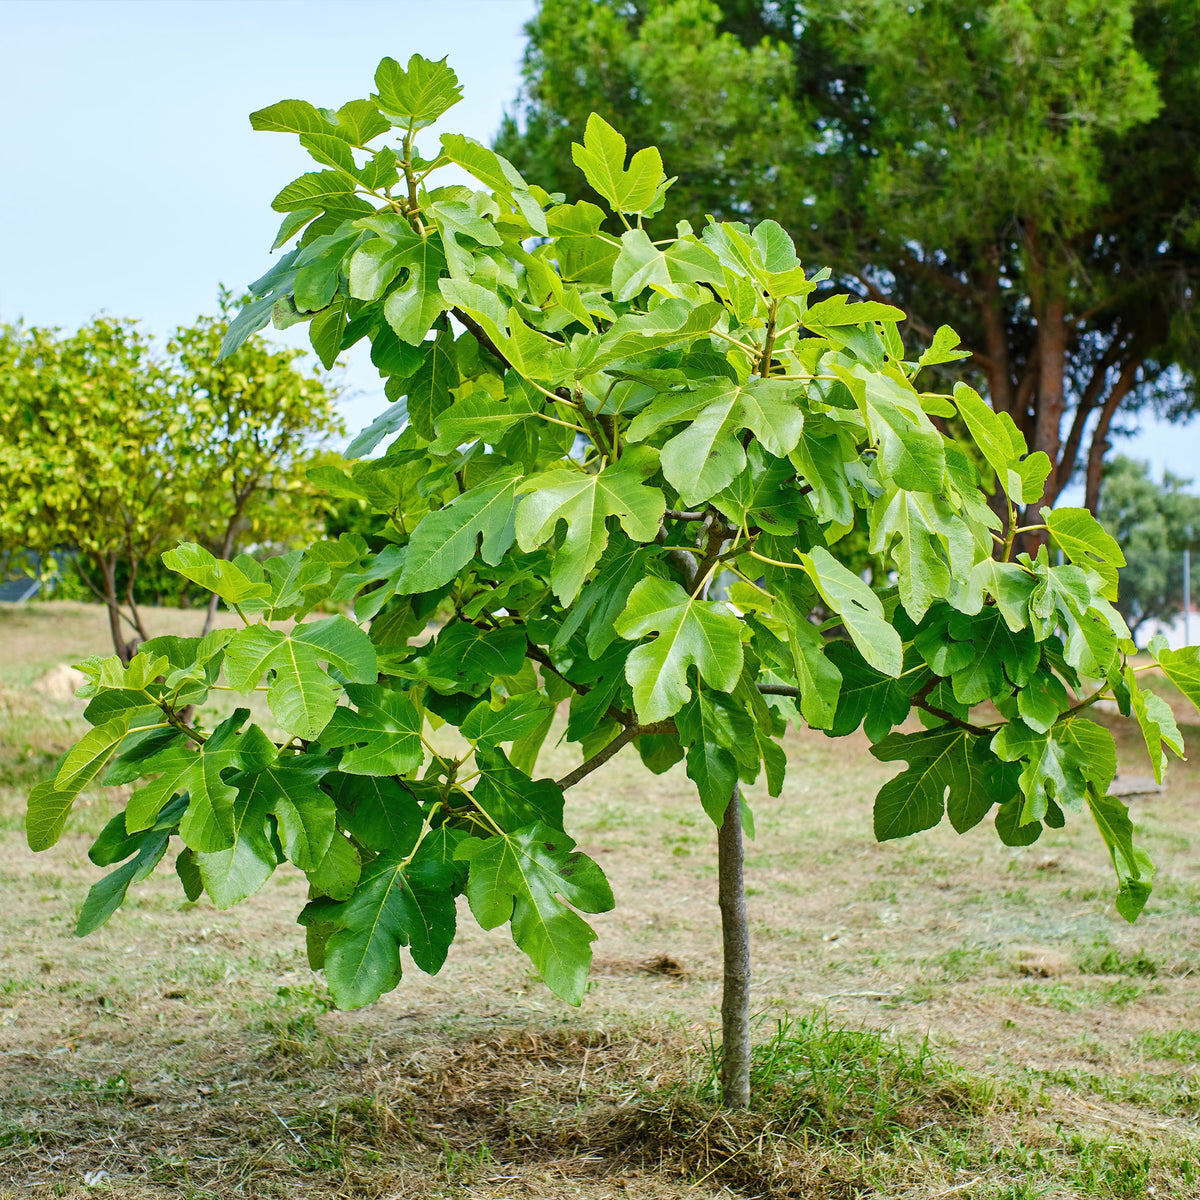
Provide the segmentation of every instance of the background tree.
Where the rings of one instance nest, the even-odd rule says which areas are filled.
[[[222,290],[219,314],[177,329],[166,346],[175,366],[174,398],[178,407],[192,416],[188,436],[173,448],[178,467],[189,482],[189,494],[202,518],[178,536],[206,544],[217,557],[230,558],[238,546],[253,545],[276,551],[288,549],[314,537],[323,524],[324,512],[318,491],[307,480],[307,472],[328,457],[322,453],[331,438],[346,432],[336,411],[337,389],[321,371],[302,369],[303,351],[273,346],[259,337],[245,341],[234,353],[220,359],[220,348],[230,321],[239,307],[236,297]],[[213,594],[209,599],[203,632],[210,630],[219,599]]]
[[[393,403],[351,447],[359,454],[387,441],[383,455],[317,473],[329,488],[387,519],[387,542],[374,546],[352,532],[267,561],[217,559],[195,543],[167,552],[166,564],[231,603],[242,627],[148,642],[132,662],[90,661],[89,731],[30,797],[26,835],[35,850],[55,843],[78,792],[99,777],[137,786],[90,853],[115,869],[90,891],[79,932],[100,926],[180,837],[176,869],[188,893],[227,907],[253,894],[285,859],[306,874],[310,890],[299,920],[339,1006],[367,1005],[401,981],[403,946],[422,970],[439,971],[455,935],[459,895],[484,929],[505,926],[557,995],[581,1003],[595,934],[582,915],[613,906],[609,882],[566,831],[569,791],[630,747],[653,772],[682,762],[716,834],[724,955],[722,1083],[726,1104],[749,1102],[749,941],[741,876],[742,832],[753,824],[741,787],[761,777],[777,796],[788,765],[781,741],[788,719],[843,736],[863,727],[879,760],[907,763],[875,797],[877,837],[900,838],[949,820],[961,832],[992,816],[1003,841],[1025,845],[1073,813],[1090,815],[1116,868],[1116,910],[1133,921],[1150,895],[1152,871],[1110,786],[1117,766],[1114,735],[1086,714],[1096,698],[1113,695],[1138,725],[1157,774],[1182,744],[1170,707],[1138,683],[1128,631],[1113,607],[1121,550],[1085,509],[1045,510],[1044,522],[1070,562],[1013,553],[1014,507],[1036,501],[1052,464],[969,387],[924,392],[922,372],[955,355],[949,329],[920,360],[906,357],[893,306],[809,300],[817,285],[779,224],[716,223],[653,240],[645,230],[669,187],[657,150],[628,155],[624,137],[594,115],[572,153],[623,233],[604,233],[602,208],[555,198],[478,142],[447,132],[437,152],[419,135],[460,98],[453,71],[414,54],[407,67],[384,58],[373,95],[332,110],[288,99],[252,115],[255,129],[293,133],[319,166],[283,187],[273,204],[285,217],[277,244],[298,240],[258,282],[223,343],[228,355],[268,321],[304,322],[323,362],[365,337]],[[223,677],[233,692],[265,691],[272,722],[262,727],[241,707],[204,729],[187,716]],[[972,461],[930,416],[960,418],[1005,494],[1010,529],[1001,536]],[[896,576],[873,589],[828,550],[860,525]],[[539,777],[536,762],[561,708],[580,760],[558,779]],[[1196,650],[1157,649],[1157,666],[1200,704],[1200,661]],[[709,595],[719,571],[733,574],[732,605]],[[439,183],[451,163],[482,186]],[[429,614],[443,604],[451,617],[428,637]],[[305,618],[338,602],[348,615]]]
[[[306,474],[322,439],[342,429],[334,408],[336,392],[323,377],[297,368],[298,350],[279,350],[256,338],[224,363],[213,366],[226,321],[217,316],[177,330],[164,354],[130,322],[101,318],[70,335],[37,328],[6,327],[0,333],[0,548],[47,557],[57,552],[74,552],[75,570],[88,589],[107,606],[114,648],[127,661],[137,640],[148,636],[140,606],[161,588],[157,555],[187,534],[228,553],[238,542],[276,545],[310,537],[321,525]]]
[[[1036,504],[1053,503],[1078,466],[1086,471],[1086,507],[1097,504],[1103,459],[1121,419],[1147,406],[1172,419],[1194,408],[1198,352],[1193,306],[1200,267],[1200,9],[1190,0],[1074,0],[1054,5],[971,0],[770,0],[543,0],[528,30],[524,92],[497,148],[552,187],[577,194],[567,132],[594,110],[659,147],[680,173],[666,211],[697,223],[705,215],[779,221],[794,237],[802,255],[831,265],[837,282],[864,297],[898,304],[908,312],[910,335],[928,344],[942,321],[958,329],[995,410],[1010,415],[1032,449],[1044,451],[1055,465]]]
[[[1135,636],[1147,620],[1169,624],[1182,612],[1183,590],[1182,550],[1200,551],[1200,497],[1187,489],[1192,482],[1165,471],[1161,484],[1154,481],[1147,463],[1119,455],[1106,467],[1097,515],[1102,525],[1121,543],[1127,562],[1120,572],[1120,594],[1116,605]],[[1200,595],[1200,579],[1192,578],[1193,604]]]

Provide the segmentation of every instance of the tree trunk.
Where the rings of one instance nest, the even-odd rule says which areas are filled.
[[[1084,506],[1094,513],[1098,504],[1103,472],[1104,457],[1111,445],[1108,436],[1112,421],[1120,404],[1133,388],[1141,362],[1141,358],[1126,363],[1103,406],[1090,445],[1087,464]]]
[[[721,1084],[723,1106],[740,1110],[750,1105],[750,955],[743,872],[744,859],[740,815],[740,794],[736,785],[718,832],[719,905],[721,910],[724,972],[722,1004],[722,1039]]]
[[[1061,446],[1061,428],[1065,407],[1065,395],[1064,391],[1066,355],[1065,302],[1060,298],[1053,298],[1046,305],[1041,320],[1039,332],[1040,356],[1037,393],[1037,412],[1034,443],[1030,450],[1043,450],[1055,466],[1059,462]],[[1042,503],[1053,503],[1054,474],[1053,470],[1047,480],[1046,490]]]
[[[115,652],[123,664],[127,665],[132,657],[131,648],[122,635],[120,603],[118,599],[115,578],[115,561],[112,557],[100,560],[99,564],[103,585],[103,598],[108,611],[110,632]]]

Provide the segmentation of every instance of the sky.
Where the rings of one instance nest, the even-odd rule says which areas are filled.
[[[489,143],[519,88],[524,23],[534,14],[534,0],[325,0],[0,0],[0,45],[5,49],[0,88],[0,290],[0,321],[75,328],[99,313],[138,319],[157,336],[215,309],[219,284],[237,290],[266,271],[280,215],[270,209],[271,199],[288,181],[314,166],[294,136],[251,131],[247,114],[287,97],[331,107],[371,93],[375,66],[384,55],[406,62],[412,53],[448,61],[464,84],[464,95],[443,126]],[[387,402],[363,346],[347,354],[350,395],[342,407],[352,431],[370,422]],[[307,346],[302,326],[280,340]]]
[[[524,23],[534,14],[532,0],[56,0],[0,0],[0,45],[6,50],[0,84],[0,288],[0,320],[74,328],[100,313],[136,319],[158,336],[215,308],[219,285],[239,289],[265,271],[278,221],[269,203],[280,188],[312,165],[294,137],[251,131],[248,113],[293,96],[331,107],[370,93],[375,65],[385,54],[404,62],[415,51],[433,60],[446,55],[464,84],[464,100],[449,113],[444,127],[489,142],[519,88]],[[1137,437],[1116,441],[1115,449],[1200,482],[1200,420],[1181,426],[1145,420]],[[369,422],[385,405],[377,376],[362,345],[348,353],[343,411],[352,432]],[[279,339],[305,346],[302,326]]]

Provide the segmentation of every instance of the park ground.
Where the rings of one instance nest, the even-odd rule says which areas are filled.
[[[1171,765],[1166,790],[1131,801],[1141,838],[1161,868],[1145,917],[1131,928],[1113,912],[1109,864],[1095,831],[1082,819],[1022,850],[1003,848],[988,825],[959,838],[949,828],[883,846],[871,839],[870,798],[892,769],[871,759],[861,735],[838,743],[810,731],[789,734],[789,777],[780,798],[750,789],[758,836],[746,851],[759,1038],[753,1111],[726,1115],[713,1104],[712,1073],[720,978],[713,833],[681,771],[653,778],[622,756],[573,792],[571,831],[610,875],[618,908],[598,919],[594,978],[578,1011],[552,997],[502,930],[484,934],[463,910],[462,932],[437,978],[410,968],[397,991],[358,1013],[332,1010],[322,979],[308,969],[295,916],[305,897],[302,878],[284,868],[249,902],[229,912],[186,902],[171,870],[160,870],[98,934],[73,937],[74,914],[99,871],[85,859],[90,840],[122,803],[120,794],[86,794],[56,848],[34,856],[22,832],[25,794],[82,731],[82,703],[56,684],[55,668],[106,648],[102,613],[82,604],[0,605],[0,1197],[410,1198],[700,1200],[716,1197],[797,1197],[806,1200],[1063,1200],[1074,1197],[1200,1197],[1200,759]],[[1123,722],[1112,720],[1127,773],[1148,774],[1144,748]],[[155,612],[156,632],[194,632],[197,613]],[[1200,755],[1200,725],[1179,705],[1185,735]],[[553,749],[540,766],[552,775],[569,760]]]

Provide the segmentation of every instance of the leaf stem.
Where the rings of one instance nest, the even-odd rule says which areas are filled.
[[[754,558],[767,564],[787,569],[791,569],[804,571],[805,567],[801,563],[793,564],[780,561],[761,554],[754,550],[752,546],[748,546],[740,553],[748,553]]]
[[[750,357],[752,361],[758,359],[760,352],[758,348],[741,341],[714,328],[707,332],[712,336],[716,336],[740,349]]]

